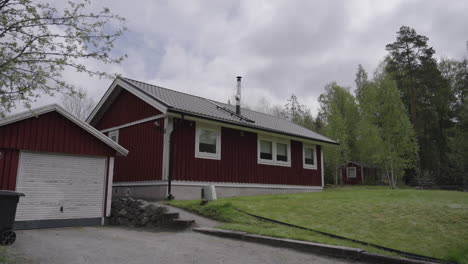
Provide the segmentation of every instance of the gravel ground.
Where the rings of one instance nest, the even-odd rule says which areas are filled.
[[[29,263],[60,264],[90,263],[137,264],[159,263],[164,264],[195,263],[205,264],[218,263],[287,263],[291,264],[318,263],[328,264],[335,263],[357,263],[349,261],[304,253],[292,250],[274,247],[253,243],[204,235],[190,231],[182,232],[176,232],[168,230],[150,230],[115,227],[82,227],[80,228],[67,228],[17,231],[17,241],[11,248],[26,258]]]

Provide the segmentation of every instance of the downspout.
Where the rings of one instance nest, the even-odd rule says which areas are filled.
[[[172,194],[172,183],[173,163],[173,156],[172,158],[173,148],[174,135],[173,133],[176,129],[180,127],[184,120],[184,114],[181,114],[181,118],[180,122],[177,126],[173,126],[173,127],[169,135],[169,155],[168,181],[167,192],[168,194],[166,199],[169,200],[174,200],[175,198]]]

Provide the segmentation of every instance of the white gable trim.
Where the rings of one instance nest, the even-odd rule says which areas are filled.
[[[166,115],[162,114],[154,116],[153,116],[143,119],[128,123],[118,126],[100,130],[100,132],[104,133],[132,126],[146,122],[159,119],[165,118]]]
[[[56,111],[63,116],[100,140],[115,150],[120,154],[125,156],[128,154],[128,150],[116,143],[87,123],[84,122],[65,110],[61,107],[55,104],[52,104],[20,113],[16,114],[0,120],[0,126],[3,126],[33,117],[36,117],[43,114],[50,112]]]
[[[167,107],[157,101],[127,82],[126,82],[120,78],[116,78],[106,92],[94,109],[90,115],[86,120],[87,123],[95,122],[95,118],[100,111],[103,106],[106,106],[112,102],[108,102],[109,97],[112,95],[117,86],[121,87],[136,96],[140,99],[162,112],[164,115],[167,111]]]

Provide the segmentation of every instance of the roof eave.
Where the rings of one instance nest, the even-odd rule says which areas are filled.
[[[274,133],[293,137],[300,138],[308,140],[320,142],[326,144],[335,145],[339,145],[339,143],[334,141],[327,141],[319,139],[314,138],[306,137],[299,135],[284,132],[271,129],[263,128],[262,127],[250,126],[247,124],[242,124],[235,122],[231,122],[227,120],[220,119],[199,114],[178,109],[170,107],[168,107],[167,111],[173,113],[186,115],[199,118],[213,121],[217,122],[224,123],[236,126],[252,129]]]

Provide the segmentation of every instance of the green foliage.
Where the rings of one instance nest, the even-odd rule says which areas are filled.
[[[358,70],[356,74],[355,81],[356,87],[355,94],[358,101],[360,101],[361,96],[361,92],[364,87],[368,84],[368,75],[364,68],[360,63],[358,66]]]
[[[420,148],[419,155],[420,162],[417,171],[434,174],[439,184],[453,184],[453,179],[450,175],[449,141],[451,140],[454,123],[454,109],[453,104],[458,100],[450,83],[458,83],[443,76],[442,71],[449,77],[449,63],[443,63],[439,65],[433,57],[435,50],[428,46],[428,38],[417,34],[415,30],[403,25],[397,33],[396,41],[386,46],[389,53],[388,65],[385,69],[397,83],[398,88],[401,93],[401,97],[408,109]]]
[[[325,135],[339,142],[340,146],[328,146],[324,147],[324,159],[325,161],[327,181],[338,183],[337,174],[337,167],[350,160],[357,152],[358,147],[356,143],[358,130],[357,129],[360,118],[357,105],[353,96],[347,90],[333,82],[329,84],[325,87],[325,93],[319,96],[320,110],[319,115],[324,124],[322,131]]]
[[[90,0],[84,0],[80,2],[72,1],[68,2],[68,6],[62,10],[58,10],[47,3],[29,0],[0,0],[0,116],[11,110],[19,101],[29,108],[31,102],[43,94],[52,95],[57,92],[74,94],[74,86],[62,80],[62,74],[65,70],[69,69],[88,74],[89,76],[114,77],[110,74],[87,66],[83,63],[90,60],[106,64],[120,63],[126,56],[114,56],[112,52],[114,48],[114,43],[125,31],[124,18],[111,13],[107,7],[97,12],[90,11]]]
[[[400,98],[400,94],[395,82],[386,75],[377,77],[377,78],[362,89],[361,96],[360,106],[362,113],[362,119],[361,123],[366,131],[362,131],[365,135],[362,135],[365,140],[369,139],[374,147],[367,158],[374,163],[382,166],[386,171],[389,178],[389,182],[394,189],[398,183],[397,179],[402,178],[404,169],[410,169],[415,167],[417,152],[417,143],[415,139],[414,133],[405,108]],[[370,143],[362,142],[367,149]],[[367,151],[368,149],[362,150]]]

